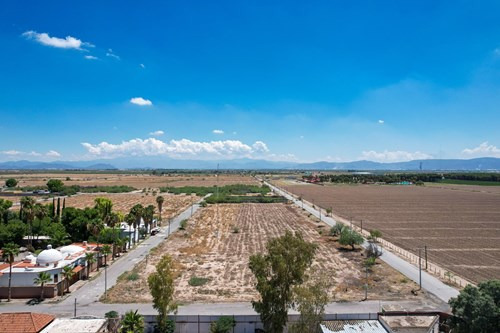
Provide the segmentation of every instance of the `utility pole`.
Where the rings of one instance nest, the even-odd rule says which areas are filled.
[[[166,237],[169,237],[170,233],[170,228],[172,217],[169,217],[168,224],[168,236]]]
[[[77,302],[77,298],[75,298],[74,301],[74,317],[76,317],[76,312]]]
[[[322,207],[318,206],[319,210],[319,216],[320,222],[322,220],[321,217],[321,208]]]
[[[104,299],[107,299],[107,262],[104,268],[105,284]]]
[[[360,223],[361,229],[361,233],[363,233],[363,220],[361,220]]]
[[[365,280],[366,278],[365,283],[366,281],[365,286],[365,296],[364,300],[367,300],[368,283],[368,268],[366,265],[365,270],[365,275],[366,273]]]
[[[421,258],[422,260],[421,255],[421,248],[417,249],[419,250],[419,290],[423,289],[422,288],[422,267]]]
[[[427,254],[427,245],[424,245],[424,249],[425,263],[425,269],[427,272],[428,267]]]

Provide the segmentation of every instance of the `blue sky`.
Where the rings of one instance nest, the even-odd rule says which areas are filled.
[[[302,1],[141,1],[58,1],[42,2],[4,1],[0,13],[0,115],[0,160],[84,160],[123,157],[140,158],[144,156],[190,159],[261,158],[273,160],[316,161],[320,160],[343,161],[366,159],[378,161],[397,161],[418,158],[467,158],[500,155],[500,1],[421,1],[417,2],[371,1],[318,1],[308,4]]]

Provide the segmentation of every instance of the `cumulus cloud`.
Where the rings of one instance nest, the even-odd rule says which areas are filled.
[[[13,156],[20,155],[24,154],[24,152],[15,150],[8,150],[0,152],[5,155]]]
[[[378,120],[379,125],[380,124],[384,124],[386,122],[383,120]]]
[[[145,99],[142,97],[135,97],[130,99],[130,103],[141,106],[150,106],[152,105],[152,101],[147,99]]]
[[[373,150],[369,151],[363,151],[360,158],[366,160],[374,161],[379,162],[398,162],[414,160],[419,159],[428,159],[433,157],[428,154],[421,152],[417,151],[412,153],[413,152],[401,151],[390,151],[386,150],[382,152],[377,152]]]
[[[98,58],[98,57],[90,55],[85,55],[84,58],[88,60],[97,60]]]
[[[141,63],[139,66],[144,69],[145,67],[145,65]]]
[[[212,133],[217,134],[224,134],[224,131],[219,129],[214,129],[212,132]]]
[[[121,60],[121,58],[117,55],[114,53],[112,49],[108,49],[107,53],[106,51],[106,56],[109,57],[116,58],[114,59]]]
[[[84,50],[84,47],[92,47],[95,45],[86,42],[82,42],[81,40],[71,36],[67,36],[64,38],[52,37],[47,34],[49,33],[39,33],[35,31],[26,31],[21,35],[28,39],[34,40],[39,43],[43,45],[59,48],[67,49],[71,49]]]
[[[82,145],[92,157],[111,158],[121,156],[164,156],[174,158],[198,158],[202,159],[219,158],[225,158],[254,157],[269,151],[267,145],[261,141],[256,141],[253,145],[249,145],[237,140],[224,140],[205,142],[194,141],[187,139],[173,140],[165,142],[155,138],[142,139],[138,138],[116,144],[105,142],[94,144],[84,142]]]
[[[60,157],[61,155],[60,153],[54,150],[52,150],[48,151],[45,155],[45,156],[50,157]]]
[[[164,131],[160,130],[156,130],[158,131],[150,132],[149,135],[156,136],[160,136],[164,135]]]
[[[462,153],[468,157],[500,157],[500,149],[495,146],[490,144],[487,141],[482,143],[478,146],[474,148],[467,148],[462,151]]]

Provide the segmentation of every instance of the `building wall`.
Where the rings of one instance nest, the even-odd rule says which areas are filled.
[[[12,271],[12,279],[11,284],[12,286],[21,287],[35,286],[34,281],[40,271],[26,271],[18,272]],[[52,281],[50,282],[54,282],[54,274],[57,274],[59,281],[62,279],[61,274],[62,268],[61,267],[57,268],[53,268],[44,271],[51,275]],[[8,269],[0,277],[0,287],[8,287],[9,276]]]
[[[41,287],[11,287],[11,294],[12,298],[23,299],[39,298],[41,295]],[[56,296],[58,290],[58,286],[54,285],[45,285],[44,288],[44,298],[52,298]],[[8,287],[0,287],[0,299],[8,299]]]

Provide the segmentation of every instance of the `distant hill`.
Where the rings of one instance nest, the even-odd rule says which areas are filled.
[[[362,170],[415,171],[437,171],[441,170],[454,171],[500,171],[500,158],[450,159],[439,159],[417,160],[403,162],[385,163],[362,160],[350,162],[330,162],[322,161],[311,163],[298,163],[292,162],[246,159],[220,160],[182,160],[153,157],[131,159],[124,158],[109,160],[100,160],[76,162],[67,161],[45,162],[19,161],[0,162],[0,170],[104,170],[127,169],[198,169],[203,170],[216,169],[219,164],[220,169],[272,170],[282,169],[287,170]]]

